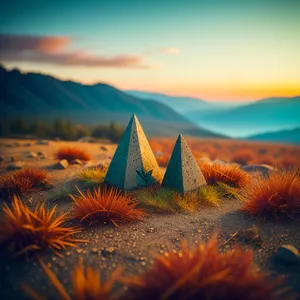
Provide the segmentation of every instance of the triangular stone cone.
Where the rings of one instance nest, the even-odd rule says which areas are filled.
[[[203,185],[207,184],[203,175],[189,147],[184,139],[182,135],[179,135],[175,145],[162,183],[163,187],[174,189],[182,193],[192,191],[198,188]]]
[[[162,177],[159,167],[142,128],[136,116],[133,115],[125,130],[108,169],[104,182],[122,189],[128,190],[146,186],[146,183],[138,174],[137,170],[140,172],[144,171],[146,173],[152,170],[152,174],[147,183],[149,185],[161,182]]]

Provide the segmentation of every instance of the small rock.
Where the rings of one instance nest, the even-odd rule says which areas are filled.
[[[108,148],[104,146],[101,146],[101,150],[106,151],[108,151]]]
[[[82,165],[83,163],[81,160],[77,159],[73,160],[69,163],[72,164]]]
[[[7,166],[6,170],[9,171],[22,169],[23,167],[23,163],[19,161],[14,163],[13,163]]]
[[[300,254],[298,249],[292,245],[283,245],[279,247],[277,251],[274,255],[274,258],[282,262],[289,263],[299,263],[300,261]]]
[[[116,251],[114,247],[107,247],[109,248],[102,249],[101,253],[103,257],[104,256],[107,257],[107,256],[112,255],[116,253]]]
[[[55,169],[61,169],[59,170],[65,169],[67,168],[69,164],[67,160],[65,159],[64,159],[59,162],[55,164],[54,164],[52,168]]]
[[[38,145],[49,145],[49,141],[43,140],[39,140],[35,143]]]
[[[16,160],[14,157],[10,157],[10,160],[11,162],[15,162]]]
[[[94,247],[94,248],[91,249],[91,251],[93,254],[97,254],[98,253],[98,249]]]
[[[274,167],[264,164],[251,164],[253,165],[249,165],[241,166],[241,169],[249,173],[258,172],[265,177],[268,177],[270,172],[272,172],[274,169]]]
[[[38,156],[38,154],[34,152],[30,152],[27,156],[27,158],[37,158]]]
[[[46,159],[46,157],[44,153],[42,152],[38,152],[37,154],[40,159]]]
[[[1,163],[5,160],[4,156],[0,156],[0,163]]]
[[[24,146],[29,147],[32,145],[30,142],[28,142],[24,144]]]

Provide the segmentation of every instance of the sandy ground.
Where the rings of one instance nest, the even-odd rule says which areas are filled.
[[[189,214],[165,215],[151,214],[143,222],[127,225],[123,225],[118,228],[110,225],[86,228],[75,237],[85,239],[90,242],[80,244],[78,249],[67,249],[61,252],[63,257],[59,258],[51,253],[45,252],[41,254],[41,258],[49,265],[67,287],[70,287],[70,272],[78,261],[79,257],[83,258],[85,265],[100,269],[104,276],[111,273],[117,266],[123,265],[125,275],[137,274],[147,268],[156,254],[163,253],[169,248],[178,250],[181,242],[186,239],[191,246],[206,240],[216,232],[221,245],[233,233],[240,229],[247,229],[254,225],[258,227],[264,243],[262,247],[257,247],[243,244],[243,247],[254,250],[255,261],[259,268],[271,270],[276,275],[284,273],[287,277],[287,282],[300,296],[300,265],[290,265],[275,263],[271,258],[278,247],[283,244],[291,244],[300,249],[300,220],[295,220],[280,222],[263,222],[258,219],[251,219],[239,211],[240,203],[235,200],[228,200],[219,208],[205,208],[197,213]],[[26,299],[19,290],[20,284],[25,283],[51,299],[58,299],[57,293],[36,261],[27,262],[22,259],[10,259],[2,250],[0,258],[0,299]],[[24,146],[9,148],[3,146],[14,141],[1,140],[0,156],[11,157],[24,161],[26,165],[47,168],[56,162],[52,155],[56,149],[66,143],[51,141],[49,146],[41,145]],[[116,145],[67,142],[87,149],[94,159],[88,165],[96,165],[100,163],[109,163],[115,149]],[[67,180],[71,180],[76,172],[84,166],[73,165],[64,170],[50,170],[50,176],[55,188],[59,187]],[[47,158],[46,160],[25,159],[27,151],[43,152]],[[59,211],[67,211],[71,205],[70,200],[57,203]],[[40,192],[34,196],[35,201],[40,201],[46,199],[51,190]],[[223,247],[223,250],[233,246],[236,242],[230,242]],[[124,291],[124,286],[116,287],[121,296]],[[1,172],[5,172],[5,168],[8,163],[4,162],[1,167]],[[107,151],[101,150],[102,145],[107,147]],[[22,145],[29,141],[19,141]],[[48,200],[48,205],[53,206],[52,202]]]

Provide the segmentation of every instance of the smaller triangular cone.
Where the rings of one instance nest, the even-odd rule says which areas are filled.
[[[104,182],[122,189],[128,190],[155,184],[161,182],[162,177],[159,167],[142,128],[136,116],[133,115],[126,128],[110,164]],[[145,173],[153,171],[149,177],[149,180],[145,181],[139,174]]]
[[[184,139],[182,135],[179,135],[173,150],[163,181],[162,186],[165,187],[177,190],[181,193],[184,193],[195,190],[201,186],[207,184],[203,175],[189,147]]]

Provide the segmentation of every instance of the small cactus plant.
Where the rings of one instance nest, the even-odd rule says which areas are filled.
[[[138,170],[136,170],[136,171],[139,176],[145,183],[146,187],[148,187],[148,183],[152,175],[153,170],[151,170],[147,172],[146,173],[144,169],[140,171]]]

